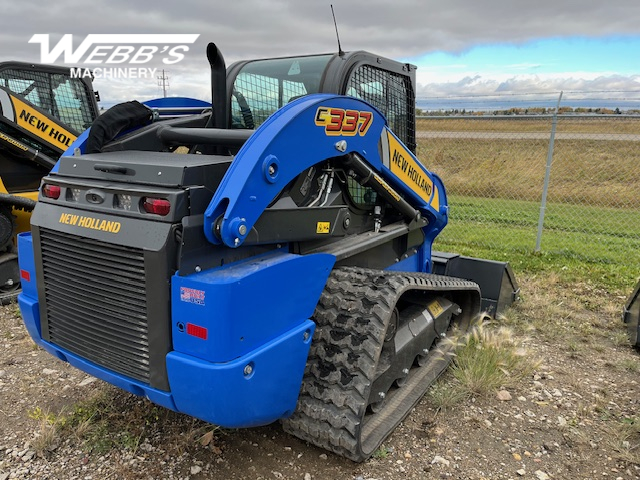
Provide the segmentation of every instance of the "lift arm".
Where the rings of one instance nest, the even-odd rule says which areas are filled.
[[[371,175],[378,188],[386,190],[392,199],[409,204],[421,215],[429,219],[429,235],[432,239],[447,224],[447,208],[445,191],[441,179],[426,169],[390,130],[384,117],[376,108],[367,103],[352,97],[320,94],[303,97],[285,106],[273,115],[251,136],[238,153],[222,181],[205,213],[204,229],[207,239],[214,244],[224,244],[230,247],[240,246],[262,213],[285,186],[303,171],[329,158],[343,157],[347,168],[365,165],[371,170]]]

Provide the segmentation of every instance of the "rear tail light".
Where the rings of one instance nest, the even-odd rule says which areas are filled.
[[[49,198],[57,200],[60,196],[61,192],[61,187],[56,185],[46,184],[44,184],[42,188],[42,192],[43,196]]]
[[[143,208],[147,213],[158,214],[156,215],[166,216],[170,211],[171,204],[170,204],[169,200],[157,198],[145,197],[142,200]]]

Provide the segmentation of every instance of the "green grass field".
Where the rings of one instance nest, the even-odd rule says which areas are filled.
[[[542,237],[540,254],[535,252],[538,219],[540,208],[539,203],[534,202],[449,195],[450,217],[449,223],[433,245],[436,250],[455,252],[466,255],[510,262],[515,272],[548,274],[556,273],[568,281],[591,281],[609,289],[613,292],[627,292],[640,274],[640,211],[558,204],[548,204],[545,215],[545,226]]]
[[[450,222],[436,241],[435,248],[467,255],[509,261],[516,272],[558,274],[570,281],[592,282],[619,293],[629,291],[640,275],[640,142],[625,140],[608,141],[589,138],[589,134],[640,134],[640,117],[558,117],[558,132],[585,133],[585,138],[555,140],[555,144],[540,252],[534,253],[549,143],[549,139],[513,138],[452,138],[446,135],[419,139],[417,157],[443,180],[449,196]],[[551,132],[551,118],[474,119],[466,117],[418,119],[416,130],[434,132]]]
[[[551,120],[549,116],[523,118],[516,116],[508,118],[485,115],[481,118],[465,117],[434,117],[418,118],[416,122],[417,130],[440,131],[457,131],[462,132],[466,131],[505,132],[550,132],[551,126]],[[640,127],[640,118],[621,117],[617,118],[592,116],[593,117],[561,115],[558,118],[557,131],[568,133],[598,133],[637,134]]]

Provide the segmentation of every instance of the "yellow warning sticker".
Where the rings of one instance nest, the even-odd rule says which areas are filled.
[[[319,234],[329,234],[330,232],[330,222],[317,222],[317,226],[316,233]]]
[[[427,308],[431,315],[435,318],[436,318],[444,312],[443,308],[437,300],[434,300],[434,301],[429,304],[428,304]]]

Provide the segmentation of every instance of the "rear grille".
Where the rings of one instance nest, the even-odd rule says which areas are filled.
[[[45,292],[46,316],[49,341],[99,365],[142,382],[149,383],[149,351],[144,259],[142,250],[70,235],[41,228],[40,233]]]

